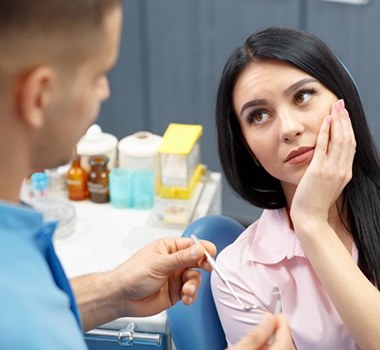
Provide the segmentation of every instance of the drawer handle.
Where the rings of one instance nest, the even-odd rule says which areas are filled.
[[[161,346],[161,342],[162,338],[161,334],[155,334],[139,332],[135,332],[136,325],[131,321],[126,328],[118,330],[107,329],[97,328],[85,333],[85,338],[89,340],[98,340],[118,342],[121,346],[145,345],[155,346],[157,347]]]

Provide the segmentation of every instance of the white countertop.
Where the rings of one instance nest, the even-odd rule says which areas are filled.
[[[110,203],[102,204],[96,204],[89,201],[82,201],[74,204],[77,218],[75,231],[71,236],[61,239],[55,241],[55,247],[58,255],[64,267],[66,273],[70,278],[87,273],[104,271],[115,267],[124,261],[140,248],[155,239],[167,236],[180,236],[183,231],[177,229],[148,227],[146,226],[150,211],[146,210],[142,211],[133,209],[119,209],[112,207]]]
[[[150,226],[152,210],[122,209],[115,208],[109,203],[99,204],[87,201],[70,202],[75,206],[77,218],[74,233],[67,237],[55,240],[56,251],[69,278],[84,274],[112,269],[123,262],[141,247],[156,239],[164,237],[177,237],[181,235],[185,227],[175,226],[158,227]],[[196,203],[193,219],[210,214],[220,214],[221,208],[221,175],[217,173],[211,173]],[[141,322],[145,324],[139,327],[140,331],[166,332],[166,314],[162,313],[151,317],[141,318],[123,318],[103,326],[119,328],[129,322]]]

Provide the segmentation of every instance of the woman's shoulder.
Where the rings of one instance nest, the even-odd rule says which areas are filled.
[[[238,264],[248,260],[256,260],[255,257],[261,250],[265,254],[270,252],[273,244],[278,245],[280,249],[284,241],[295,237],[294,233],[289,227],[289,223],[286,211],[285,209],[273,209],[269,210],[265,209],[262,213],[259,219],[246,228],[233,243],[225,247],[219,254],[217,260],[222,263],[226,262],[231,263]]]
[[[253,240],[257,232],[261,222],[266,215],[266,210],[264,210],[259,218],[247,227],[245,229],[237,238],[234,242],[225,247],[220,253],[219,256],[227,254],[232,252],[236,250],[239,250]]]

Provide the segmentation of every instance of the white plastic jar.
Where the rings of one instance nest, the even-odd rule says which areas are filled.
[[[95,124],[91,125],[86,133],[79,141],[77,145],[77,152],[81,157],[81,164],[88,172],[90,169],[89,162],[89,157],[93,156],[106,155],[109,159],[108,164],[108,168],[111,169],[117,166],[116,162],[117,160],[117,151],[118,139],[113,135],[108,133],[104,133],[99,125]]]
[[[158,149],[162,141],[162,137],[147,131],[140,131],[126,137],[119,141],[118,147],[119,155],[118,154],[119,167],[134,170],[147,169],[153,171],[155,180],[156,188],[157,188],[159,172]]]

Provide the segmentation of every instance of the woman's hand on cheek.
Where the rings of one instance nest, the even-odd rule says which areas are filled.
[[[317,139],[316,145],[312,161],[306,170],[297,188],[292,201],[290,214],[295,228],[300,224],[317,224],[324,221],[327,222],[329,209],[334,204],[341,194],[344,188],[350,180],[352,176],[352,167],[356,145],[355,139],[348,113],[344,107],[344,100],[339,100],[332,106],[331,115],[326,117],[322,123]]]

